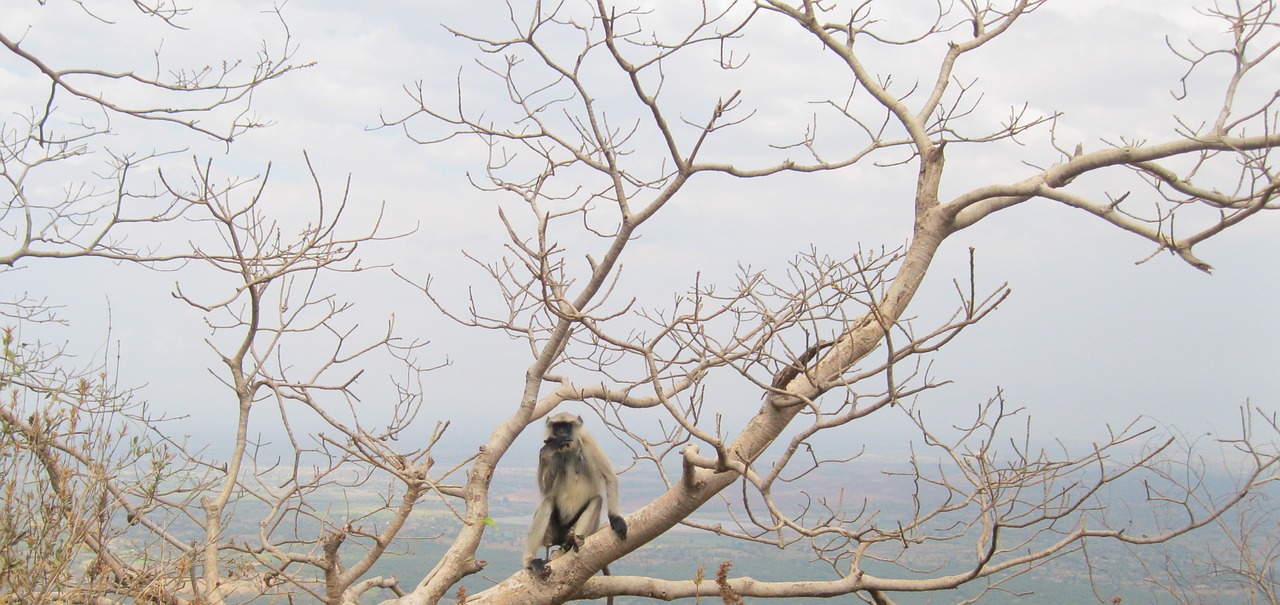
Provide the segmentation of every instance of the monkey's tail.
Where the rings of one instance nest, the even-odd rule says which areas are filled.
[[[602,568],[603,575],[608,576],[612,575],[607,565]],[[606,597],[606,605],[614,605],[614,601],[612,595]]]

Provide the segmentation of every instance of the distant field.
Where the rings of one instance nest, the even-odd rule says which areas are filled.
[[[798,543],[785,550],[763,544],[742,542],[679,526],[671,532],[610,565],[615,575],[643,575],[675,580],[693,579],[697,569],[705,565],[704,577],[712,583],[720,563],[732,561],[731,577],[749,576],[763,581],[835,579],[836,571],[826,562],[816,561],[807,544]],[[1148,573],[1129,551],[1114,542],[1089,542],[1088,556],[1094,567],[1092,575],[1081,552],[1069,554],[1052,561],[1046,568],[1033,570],[1002,584],[983,599],[983,603],[1016,603],[1023,605],[1112,602],[1116,597],[1125,605],[1177,602],[1148,580]],[[496,482],[490,510],[499,527],[488,530],[477,557],[488,561],[486,571],[463,581],[469,593],[475,593],[518,570],[528,519],[536,498],[531,469],[506,471]],[[396,575],[402,582],[415,583],[443,552],[456,529],[456,518],[441,508],[429,508],[415,513],[404,535],[427,537],[414,543],[411,552],[384,558],[375,571],[380,575]],[[956,541],[909,548],[901,558],[913,568],[937,573],[960,571],[975,557],[972,542]],[[907,502],[883,474],[869,471],[861,484],[869,494],[888,494],[875,504],[887,519],[903,513]],[[976,595],[980,585],[958,591],[892,595],[897,604],[957,603]],[[1194,554],[1185,549],[1202,548],[1214,542],[1225,545],[1220,533],[1203,532],[1175,543],[1168,551],[1176,562],[1187,564]],[[623,513],[653,498],[664,486],[637,478],[625,484]],[[1246,603],[1245,596],[1226,577],[1201,587],[1208,603]],[[747,603],[827,604],[858,602],[849,597],[838,599],[745,599]],[[714,503],[694,517],[732,527],[730,518]],[[866,572],[890,577],[910,577],[902,567],[863,565]],[[797,491],[789,496],[795,503],[837,495]],[[651,599],[618,599],[618,603],[655,603]],[[1151,550],[1151,560],[1163,562],[1162,551]],[[701,602],[718,605],[720,598],[704,598]],[[815,478],[815,485],[836,485]],[[361,500],[348,494],[353,506]]]

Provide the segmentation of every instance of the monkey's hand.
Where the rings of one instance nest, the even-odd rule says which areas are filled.
[[[545,439],[543,445],[553,450],[567,448],[572,442],[572,438],[552,436]]]
[[[610,514],[608,517],[611,528],[617,534],[619,538],[625,540],[627,536],[628,529],[625,520],[620,516]]]
[[[545,580],[549,578],[551,574],[551,570],[546,566],[546,561],[540,558],[535,558],[530,561],[527,568],[533,576],[541,580]]]

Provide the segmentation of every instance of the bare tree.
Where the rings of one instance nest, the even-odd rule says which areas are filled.
[[[1133,549],[1134,558],[1142,562],[1153,585],[1177,603],[1215,603],[1227,601],[1274,604],[1280,602],[1280,584],[1276,568],[1280,548],[1277,544],[1277,510],[1273,490],[1254,490],[1231,511],[1214,519],[1216,540],[1204,540],[1188,546],[1172,543],[1154,551]],[[1205,460],[1188,455],[1182,463],[1166,465],[1165,470],[1198,481],[1210,481],[1215,474]],[[1259,414],[1252,418],[1243,418],[1246,436],[1258,425],[1268,432],[1276,430],[1276,416]],[[1217,476],[1234,476],[1233,469],[1218,469]],[[1197,498],[1197,494],[1185,494],[1185,501]],[[1219,587],[1207,595],[1204,586]],[[1205,507],[1207,503],[1195,501],[1194,506]]]
[[[941,3],[923,23],[888,3],[760,2],[640,5],[589,2],[509,3],[506,27],[491,33],[452,32],[477,44],[487,57],[480,64],[510,106],[475,105],[469,92],[485,81],[461,80],[456,105],[438,106],[422,85],[409,91],[418,108],[386,123],[424,144],[445,144],[470,136],[488,146],[490,162],[478,186],[522,200],[528,215],[501,214],[510,239],[504,259],[483,265],[507,304],[493,309],[474,304],[456,320],[526,340],[532,357],[517,408],[499,425],[474,461],[465,486],[466,520],[448,553],[400,603],[435,603],[475,567],[492,474],[515,439],[563,402],[588,402],[667,481],[668,491],[627,518],[632,531],[624,541],[602,531],[574,556],[558,560],[548,583],[520,573],[466,598],[468,603],[546,603],[623,594],[662,599],[717,595],[726,586],[740,597],[820,597],[857,594],[868,602],[891,603],[892,593],[949,589],[966,584],[996,591],[1009,578],[1100,538],[1133,544],[1161,543],[1214,520],[1271,477],[1277,460],[1270,434],[1237,441],[1249,460],[1236,490],[1210,498],[1174,475],[1151,493],[1151,502],[1178,506],[1178,521],[1155,533],[1136,535],[1108,522],[1100,494],[1121,479],[1158,472],[1175,439],[1157,439],[1139,424],[1105,435],[1093,450],[1081,453],[1042,451],[1027,436],[1004,428],[1015,414],[998,395],[959,433],[938,433],[915,404],[917,396],[939,384],[919,361],[1001,304],[1004,287],[981,293],[972,279],[958,286],[958,311],[949,322],[924,330],[903,320],[940,246],[1000,211],[1025,203],[1055,203],[1084,211],[1206,271],[1211,267],[1194,253],[1196,245],[1275,205],[1278,183],[1269,159],[1280,140],[1274,126],[1278,92],[1263,74],[1277,44],[1274,2],[1219,3],[1203,12],[1229,33],[1211,45],[1171,45],[1188,67],[1178,95],[1198,90],[1210,76],[1222,100],[1212,116],[1180,116],[1180,128],[1163,141],[1061,141],[1054,135],[1064,117],[1016,108],[1001,123],[982,120],[978,89],[958,71],[1046,3],[1042,0]],[[899,249],[803,254],[785,280],[747,270],[729,291],[695,284],[669,308],[649,311],[627,297],[621,259],[654,217],[701,179],[841,171],[869,165],[914,167],[910,239]],[[777,504],[774,491],[821,460],[806,454],[819,433],[852,430],[858,420],[898,407],[910,413],[930,454],[915,465],[916,511],[905,519],[883,518],[865,504],[825,502],[797,514]],[[840,575],[835,581],[765,582],[739,576],[721,584],[627,576],[593,577],[602,567],[682,523],[724,535],[785,546],[807,544]],[[743,150],[762,114],[786,105],[752,95],[751,63],[772,52],[829,66],[823,86],[793,96],[831,94],[798,137]],[[996,181],[948,197],[941,188],[948,154],[1037,137],[1056,151],[1056,161],[1009,182]],[[733,431],[703,407],[717,392],[707,377],[726,374],[747,381],[763,399],[740,428]],[[970,545],[968,559],[957,568],[896,574],[872,573],[875,561],[910,568],[906,550],[961,539]],[[688,516],[712,498],[738,492],[739,527],[701,526]],[[933,73],[880,73],[876,58],[894,52],[928,56]],[[662,433],[631,426],[630,412],[657,407],[676,427]],[[1080,176],[1115,173],[1133,177],[1112,191],[1072,184]],[[663,461],[679,456],[681,476],[668,478]],[[426,286],[423,291],[448,313],[449,304]],[[717,85],[721,92],[699,102],[698,95]]]
[[[1003,120],[989,120],[976,87],[959,72],[1045,4],[1046,0],[968,0],[941,4],[923,21],[884,2],[660,3],[652,8],[573,0],[555,4],[510,2],[505,32],[455,34],[480,46],[483,70],[508,103],[476,106],[469,79],[448,108],[433,104],[425,84],[408,89],[415,107],[383,122],[428,145],[482,144],[490,160],[475,185],[518,202],[499,216],[510,239],[501,259],[478,262],[496,293],[459,310],[433,284],[405,275],[445,315],[467,326],[504,333],[527,344],[530,360],[519,395],[480,448],[437,467],[433,451],[448,425],[413,426],[422,399],[420,341],[400,339],[392,321],[370,330],[334,282],[366,269],[361,248],[390,236],[379,215],[352,218],[349,182],[338,196],[306,159],[315,192],[306,217],[276,209],[267,176],[221,176],[210,161],[170,162],[168,153],[114,152],[102,139],[116,123],[159,125],[225,142],[266,123],[249,112],[253,90],[293,70],[291,41],[266,49],[247,69],[154,70],[155,76],[53,66],[11,32],[0,31],[8,53],[45,78],[51,90],[0,143],[8,197],[0,222],[8,243],[0,266],[15,271],[41,262],[100,259],[179,270],[174,296],[203,319],[225,410],[236,420],[223,452],[178,435],[115,380],[109,355],[79,368],[51,345],[22,337],[56,315],[37,295],[6,302],[0,404],[0,496],[7,515],[0,522],[0,599],[46,602],[226,603],[260,599],[345,604],[390,597],[394,603],[548,603],[629,595],[655,599],[848,597],[891,604],[898,593],[971,588],[975,599],[1006,589],[1009,579],[1103,540],[1134,546],[1158,544],[1217,523],[1276,476],[1275,425],[1259,410],[1243,409],[1243,433],[1226,441],[1240,462],[1234,488],[1214,492],[1181,459],[1183,443],[1138,423],[1111,431],[1085,452],[1043,448],[998,391],[965,427],[935,427],[921,405],[944,381],[929,371],[928,357],[1003,304],[1009,289],[980,287],[975,268],[956,284],[956,312],[937,325],[916,326],[908,310],[941,246],[998,212],[1025,203],[1058,204],[1083,211],[1207,272],[1194,247],[1275,204],[1276,88],[1265,76],[1279,42],[1273,0],[1216,5],[1203,13],[1227,33],[1209,43],[1170,44],[1188,68],[1177,93],[1189,96],[1214,85],[1221,100],[1209,115],[1179,116],[1180,129],[1159,141],[1062,141],[1056,136],[1067,117],[1016,108]],[[697,281],[666,307],[644,305],[622,273],[622,263],[659,213],[703,182],[861,170],[869,166],[906,179],[910,237],[899,247],[804,251],[783,275],[745,269],[727,289]],[[549,581],[512,569],[480,592],[459,587],[486,566],[476,555],[490,526],[493,479],[519,435],[540,431],[538,420],[568,401],[586,404],[637,454],[634,470],[660,476],[667,491],[630,515],[627,539],[603,531],[552,564]],[[841,465],[816,453],[823,435],[852,433],[867,417],[897,413],[914,423],[918,447],[901,479],[911,509],[897,515],[860,496],[791,506],[781,499],[796,480]],[[834,574],[825,581],[759,581],[717,560],[718,578],[595,577],[600,569],[680,525],[735,539],[806,550]],[[1053,157],[1018,178],[944,195],[947,154],[1025,142],[1039,142]],[[445,553],[410,586],[377,566],[418,538],[404,529],[426,501],[453,516]],[[760,87],[753,64],[779,52],[828,66],[829,78],[793,95]],[[29,176],[94,152],[110,170],[96,187],[65,187],[66,196],[46,200]],[[1128,481],[1141,486],[1158,525],[1140,532],[1112,516],[1111,489]],[[376,424],[358,387],[365,368],[402,368]],[[877,61],[885,53],[934,53],[929,74],[885,74]],[[761,121],[797,102],[809,119],[787,138]],[[187,11],[167,3],[136,4],[162,28],[179,28]],[[374,486],[382,498],[371,507],[331,505],[346,488]],[[717,497],[727,503],[736,523],[711,525],[690,516]],[[950,548],[948,566],[919,569],[915,553]],[[256,439],[267,424],[287,435],[283,457]],[[111,98],[92,82],[118,83],[144,91]],[[142,164],[158,168],[150,188],[134,186]],[[62,98],[91,111],[64,118]],[[1111,190],[1082,177],[1116,174]],[[150,236],[159,225],[189,237]]]
[[[52,303],[29,294],[2,303],[6,320],[0,378],[6,399],[0,406],[0,504],[0,600],[31,603],[214,603],[246,601],[265,594],[311,595],[321,602],[346,602],[386,582],[365,573],[389,546],[418,500],[441,497],[450,488],[428,478],[432,460],[424,451],[392,452],[386,444],[411,421],[417,404],[415,343],[399,340],[390,324],[370,332],[349,316],[350,304],[335,297],[324,277],[365,270],[356,252],[385,235],[377,214],[363,227],[348,226],[349,183],[335,199],[311,169],[315,190],[311,214],[278,210],[267,187],[270,170],[252,177],[218,176],[211,161],[171,162],[191,134],[226,143],[268,123],[252,114],[255,90],[307,64],[291,64],[295,47],[281,19],[281,36],[248,62],[222,57],[194,69],[164,65],[158,51],[153,74],[58,66],[16,32],[0,31],[7,56],[46,80],[49,93],[25,116],[4,123],[0,154],[6,196],[0,220],[5,245],[0,266],[9,275],[47,262],[86,259],[181,271],[174,296],[203,316],[211,334],[206,341],[219,362],[210,371],[224,384],[235,431],[224,450],[170,435],[167,420],[116,383],[117,365],[109,351],[86,365],[31,333],[61,321]],[[382,429],[362,427],[352,386],[368,359],[397,364],[407,372]],[[332,519],[308,498],[317,490],[363,485],[373,476],[401,487],[384,505]],[[123,127],[155,122],[177,131],[173,149],[139,152],[112,138]],[[287,432],[292,459],[262,454],[250,421],[273,410]],[[138,2],[134,7],[169,34],[181,36],[188,9],[166,2]],[[293,435],[291,419],[307,412],[329,429],[311,437]],[[99,162],[82,180],[51,189],[46,184],[80,163]],[[91,27],[112,28],[112,19],[81,2]],[[241,531],[249,514],[257,520],[253,534]]]

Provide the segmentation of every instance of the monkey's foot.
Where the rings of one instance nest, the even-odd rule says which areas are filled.
[[[549,578],[551,574],[550,568],[546,566],[546,561],[542,559],[534,559],[529,564],[527,568],[533,576],[541,580],[545,580]]]

